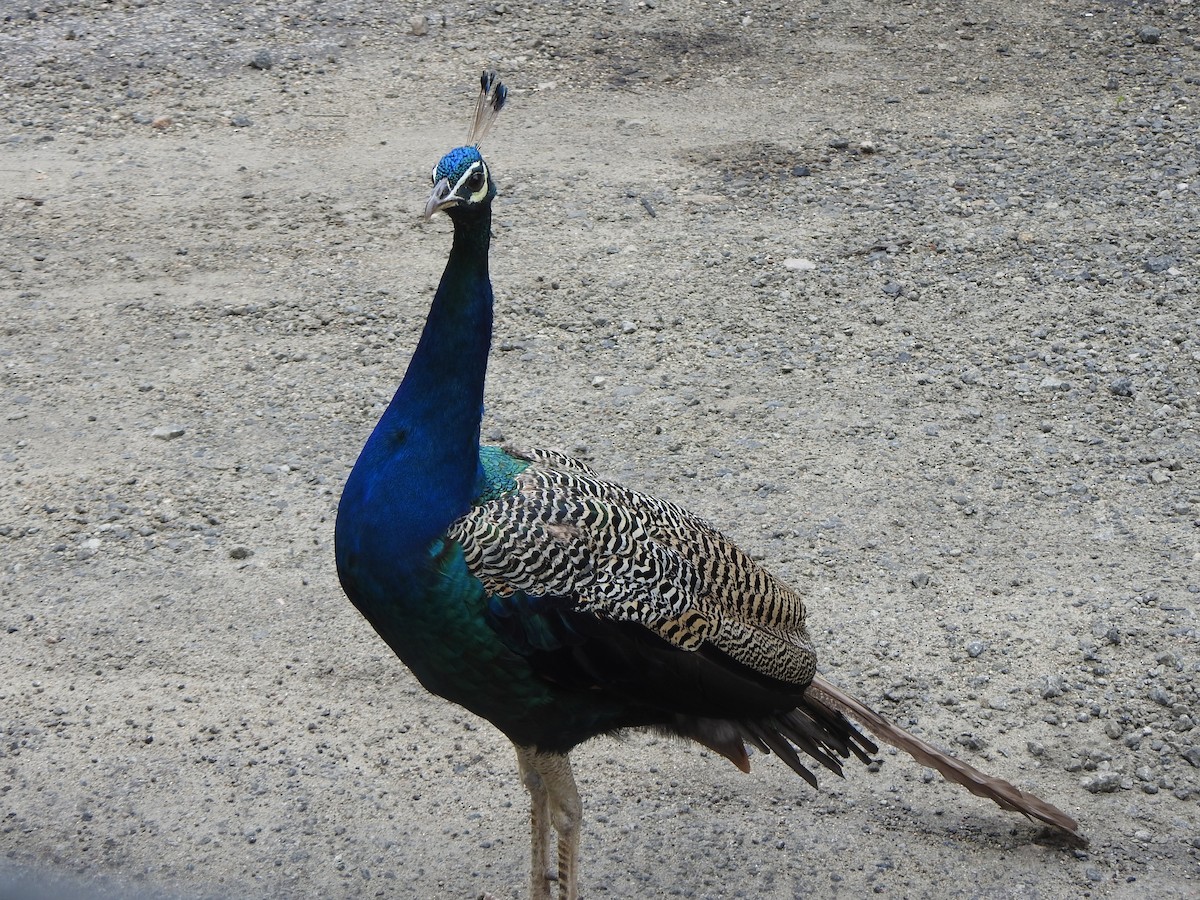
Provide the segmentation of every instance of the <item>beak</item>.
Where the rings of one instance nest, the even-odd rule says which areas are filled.
[[[459,198],[451,194],[452,189],[448,179],[444,178],[436,183],[429,197],[425,208],[424,217],[426,221],[430,220],[435,213],[460,203]]]

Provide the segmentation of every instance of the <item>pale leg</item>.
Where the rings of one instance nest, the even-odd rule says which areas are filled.
[[[549,900],[549,876],[547,872],[549,833],[551,823],[558,834],[558,900],[578,900],[580,829],[582,814],[582,804],[567,755],[541,752],[528,748],[517,747],[518,757],[523,780],[531,796],[531,891],[533,900]]]
[[[550,868],[549,851],[551,821],[549,810],[549,795],[542,777],[530,761],[537,753],[531,748],[516,746],[521,779],[530,796],[531,864],[531,900],[550,900],[550,882],[556,878],[554,871]]]

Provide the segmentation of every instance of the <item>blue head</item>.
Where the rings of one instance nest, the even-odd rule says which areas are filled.
[[[453,149],[440,160],[433,173],[433,189],[425,209],[425,218],[430,219],[435,212],[456,207],[471,209],[490,203],[496,194],[496,188],[485,162],[476,146],[468,145]]]
[[[468,140],[470,144],[453,149],[440,160],[433,173],[433,189],[425,209],[426,220],[439,210],[462,209],[469,210],[488,205],[496,194],[496,188],[478,148],[479,144],[505,104],[508,91],[493,72],[485,71],[480,78],[480,93]]]

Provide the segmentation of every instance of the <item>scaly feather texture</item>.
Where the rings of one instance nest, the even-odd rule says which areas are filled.
[[[586,465],[556,452],[507,450],[479,445],[485,372],[491,337],[493,293],[487,269],[494,181],[476,145],[454,148],[436,166],[426,215],[445,211],[455,226],[450,256],[408,370],[350,474],[339,506],[334,545],[340,579],[346,594],[426,688],[491,721],[515,743],[522,782],[531,795],[531,892],[535,900],[547,900],[555,880],[562,900],[578,897],[580,802],[567,755],[574,746],[596,736],[636,727],[697,741],[749,771],[748,746],[776,755],[814,787],[813,762],[841,776],[844,759],[869,760],[877,748],[850,719],[971,791],[1056,828],[1071,842],[1083,841],[1074,820],[1051,805],[999,779],[986,776],[890,723],[816,674],[816,655],[800,594],[780,582],[702,519],[675,505],[602,479]],[[504,85],[485,73],[472,134],[477,141],[504,103]],[[557,855],[548,849],[557,832]]]

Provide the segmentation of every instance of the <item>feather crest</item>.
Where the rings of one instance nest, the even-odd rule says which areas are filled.
[[[507,88],[499,79],[497,73],[491,70],[485,70],[480,77],[480,92],[474,116],[468,136],[468,144],[478,147],[493,125],[499,113],[506,103],[508,92]]]

